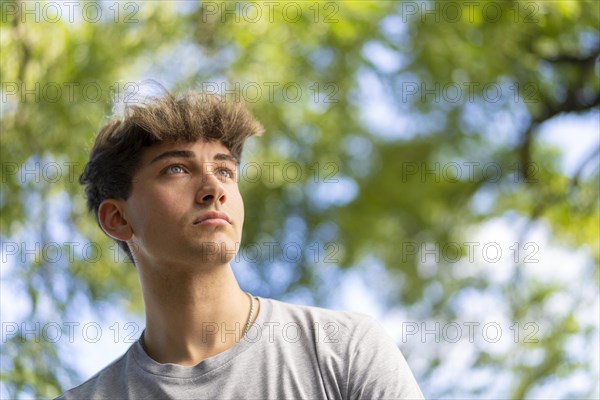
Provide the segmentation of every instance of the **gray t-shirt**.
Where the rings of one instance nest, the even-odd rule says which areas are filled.
[[[232,399],[423,399],[422,394],[402,354],[392,339],[374,319],[364,314],[337,311],[314,307],[295,305],[271,299],[258,297],[260,304],[260,312],[247,335],[228,350],[206,359],[194,366],[182,366],[174,364],[161,364],[148,357],[138,339],[125,354],[84,383],[64,393],[60,399]],[[213,332],[233,335],[233,330],[219,332],[215,323]]]

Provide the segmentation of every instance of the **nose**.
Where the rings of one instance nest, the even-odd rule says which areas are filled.
[[[225,189],[222,182],[218,179],[215,173],[205,173],[203,175],[201,184],[197,192],[195,201],[199,204],[208,206],[212,204],[213,202],[217,202],[221,204],[225,203],[226,199]]]

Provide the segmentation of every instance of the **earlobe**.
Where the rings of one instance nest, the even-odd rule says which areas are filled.
[[[123,206],[122,201],[114,199],[106,199],[100,205],[98,211],[98,220],[103,230],[107,235],[116,240],[125,241],[129,240],[132,236],[132,231],[131,227],[123,214]]]

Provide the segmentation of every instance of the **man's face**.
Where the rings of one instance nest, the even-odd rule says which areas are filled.
[[[192,143],[165,143],[146,149],[142,155],[139,167],[133,178],[132,191],[124,206],[124,215],[133,232],[129,242],[138,263],[151,266],[174,265],[197,267],[228,263],[234,256],[240,244],[244,215],[243,201],[238,188],[236,161],[224,145],[216,141],[207,142],[200,140]]]

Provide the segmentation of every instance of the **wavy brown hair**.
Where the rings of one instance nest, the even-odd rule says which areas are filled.
[[[112,119],[100,129],[90,153],[89,161],[79,179],[79,184],[84,185],[88,210],[94,213],[100,227],[98,209],[103,200],[114,198],[127,200],[132,186],[132,178],[138,167],[142,153],[145,148],[165,142],[194,142],[198,140],[217,140],[223,144],[240,163],[244,142],[249,137],[262,134],[264,127],[248,112],[243,103],[230,101],[223,96],[193,91],[188,91],[178,98],[167,92],[160,97],[155,97],[136,105],[126,106],[122,117]],[[116,240],[119,247],[126,253],[130,260],[134,262],[130,249],[125,242]]]

